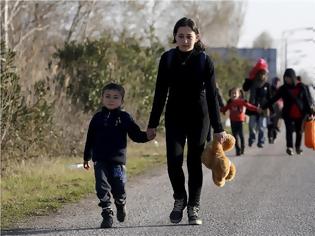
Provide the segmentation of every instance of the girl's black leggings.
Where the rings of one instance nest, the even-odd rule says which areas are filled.
[[[204,147],[209,128],[209,122],[206,118],[203,122],[183,122],[178,119],[177,122],[171,122],[166,120],[166,139],[167,157],[168,173],[173,189],[175,199],[187,198],[187,195],[185,187],[185,177],[183,169],[184,153],[184,148],[187,140],[187,158],[188,180],[188,205],[199,206],[200,202],[200,197],[203,180],[201,157]]]
[[[286,140],[287,148],[293,148],[293,132],[296,132],[296,136],[295,147],[296,149],[300,149],[301,147],[302,134],[303,132],[302,127],[303,119],[294,119],[296,120],[286,118],[284,119],[286,130]]]
[[[231,121],[231,127],[233,136],[234,136],[236,141],[235,145],[236,151],[237,154],[241,154],[241,152],[244,152],[245,144],[243,130],[243,122],[241,121]]]

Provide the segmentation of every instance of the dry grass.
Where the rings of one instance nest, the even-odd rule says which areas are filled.
[[[49,213],[55,211],[65,203],[70,202],[75,202],[89,194],[94,192],[94,178],[93,171],[86,171],[82,168],[72,169],[68,166],[77,163],[81,163],[81,157],[76,158],[58,157],[59,158],[38,160],[36,162],[28,161],[16,164],[12,163],[6,172],[11,174],[2,177],[1,182],[1,229],[12,227],[14,223],[26,217],[37,215],[44,215]],[[144,144],[140,144],[130,143],[128,148],[127,167],[127,173],[130,178],[165,162],[164,154],[166,146],[162,143],[157,146],[154,141]]]

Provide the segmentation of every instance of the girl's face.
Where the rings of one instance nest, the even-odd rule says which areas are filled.
[[[232,100],[236,99],[240,97],[240,93],[239,90],[232,90],[230,96],[230,97]]]
[[[115,90],[105,90],[102,98],[102,102],[105,107],[110,110],[113,110],[120,107],[122,104],[122,97],[119,91]]]
[[[176,44],[178,46],[179,50],[185,52],[193,50],[194,46],[195,43],[198,42],[199,38],[199,34],[198,36],[189,26],[185,26],[183,27],[179,27],[175,36]]]
[[[293,80],[291,77],[287,77],[287,75],[284,79],[287,84],[291,85],[295,84],[293,82]]]

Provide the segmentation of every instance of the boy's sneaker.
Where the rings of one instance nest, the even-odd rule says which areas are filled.
[[[125,221],[126,213],[126,205],[124,204],[120,204],[115,202],[116,207],[117,211],[117,219],[119,222],[123,222]]]
[[[199,207],[197,206],[188,206],[187,209],[188,217],[188,221],[190,225],[201,225],[202,223],[202,221],[199,216]]]
[[[296,148],[296,154],[298,155],[302,155],[303,154],[303,150],[300,148]]]
[[[182,219],[183,215],[183,211],[187,205],[187,198],[184,198],[180,199],[176,199],[175,198],[174,207],[171,213],[170,214],[170,221],[173,223],[179,223]]]
[[[287,148],[286,151],[288,155],[292,156],[294,153],[293,148]]]
[[[113,214],[114,216],[112,209],[109,207],[105,208],[103,208],[103,210],[101,214],[103,218],[103,220],[100,227],[103,228],[111,228],[113,224]]]

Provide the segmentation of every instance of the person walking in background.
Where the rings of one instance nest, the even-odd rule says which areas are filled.
[[[146,132],[141,131],[139,127],[128,113],[120,109],[122,104],[125,92],[122,86],[114,83],[110,83],[102,89],[102,110],[96,113],[90,122],[88,130],[84,153],[84,159],[83,164],[84,168],[88,170],[90,166],[89,162],[92,158],[94,165],[96,194],[99,199],[99,205],[102,209],[102,214],[103,220],[101,224],[101,228],[108,228],[112,227],[114,214],[111,207],[111,195],[112,193],[117,210],[117,218],[119,222],[124,222],[126,215],[126,193],[125,189],[126,177],[125,169],[127,141],[127,133],[133,141],[141,143],[149,141]]]
[[[250,72],[249,76],[243,84],[243,91],[249,91],[249,103],[259,107],[264,103],[269,100],[271,96],[270,91],[270,85],[267,81],[268,79],[267,75],[268,71],[268,64],[264,59],[260,58]],[[265,139],[264,135],[265,129],[267,126],[267,118],[268,114],[267,111],[261,113],[253,112],[255,111],[246,110],[246,113],[249,117],[249,137],[248,144],[251,148],[256,139],[256,134],[258,131],[258,139],[257,146],[261,149],[264,145]]]
[[[224,114],[228,109],[229,111],[229,116],[231,121],[231,125],[232,133],[236,140],[235,146],[236,150],[236,155],[238,156],[244,154],[245,144],[244,140],[243,127],[243,123],[245,120],[245,109],[247,109],[256,112],[261,112],[261,110],[260,109],[244,100],[242,95],[243,91],[239,88],[233,87],[235,88],[230,89],[229,92],[230,99],[228,100],[227,105],[221,108],[221,110]]]
[[[167,101],[165,115],[166,145],[168,173],[173,188],[174,206],[170,214],[170,221],[173,223],[179,223],[182,219],[184,210],[187,205],[188,220],[189,224],[198,225],[203,224],[199,215],[200,203],[200,198],[203,180],[201,157],[205,144],[209,128],[209,117],[214,131],[214,137],[221,143],[224,141],[226,134],[221,123],[220,113],[218,104],[216,83],[215,78],[213,61],[204,53],[205,49],[200,39],[199,31],[194,21],[185,17],[179,20],[175,25],[173,31],[174,42],[177,46],[161,55],[156,83],[153,103],[148,125],[147,133],[150,138],[155,137],[161,114]],[[188,181],[188,195],[185,186],[185,176],[182,167],[184,159],[183,155],[186,139],[188,144],[187,155]],[[168,60],[172,56],[171,66],[168,66]],[[204,70],[200,71],[200,65],[205,64]]]
[[[269,101],[262,105],[262,110],[272,106],[273,102],[274,103],[282,97],[283,101],[282,118],[284,119],[286,130],[286,151],[288,155],[294,155],[293,144],[293,134],[294,130],[296,133],[295,150],[297,155],[302,154],[301,143],[303,129],[302,124],[307,115],[309,115],[312,113],[311,106],[310,107],[311,102],[307,93],[307,87],[301,82],[297,78],[295,72],[291,67],[285,70],[283,77],[285,83],[278,89],[276,93]]]
[[[268,118],[268,139],[270,144],[273,144],[277,136],[277,133],[280,132],[280,123],[281,113],[283,105],[283,103],[282,99],[280,99],[272,105],[272,109],[270,109],[270,115]],[[273,77],[271,81],[271,97],[275,95],[280,86],[280,78],[276,77]]]

